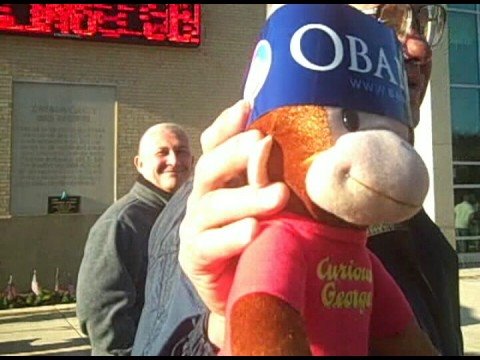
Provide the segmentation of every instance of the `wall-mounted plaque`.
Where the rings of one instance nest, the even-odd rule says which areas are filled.
[[[82,214],[100,214],[114,201],[115,127],[116,88],[111,86],[57,83],[43,83],[22,81],[13,83],[12,170],[11,214],[15,216],[31,216],[47,214],[46,200],[49,196],[60,194],[66,189],[71,193],[82,197]]]
[[[66,197],[60,196],[48,196],[48,214],[63,214],[80,213],[80,196],[70,196]]]

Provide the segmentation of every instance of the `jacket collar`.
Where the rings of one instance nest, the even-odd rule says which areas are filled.
[[[165,205],[169,201],[173,194],[172,193],[168,193],[162,190],[157,187],[152,183],[144,178],[141,174],[138,174],[136,181],[131,191],[136,195],[141,198],[148,202],[151,202],[158,205],[161,204]]]

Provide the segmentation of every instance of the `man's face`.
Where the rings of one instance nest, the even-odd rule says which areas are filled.
[[[182,132],[169,129],[160,129],[151,133],[143,139],[140,145],[139,152],[134,161],[138,172],[147,180],[160,189],[169,193],[175,192],[190,176],[193,165],[193,158],[187,136]]]
[[[420,113],[420,107],[426,92],[431,73],[431,62],[432,54],[431,49],[427,42],[414,30],[413,30],[405,36],[399,37],[399,41],[402,43],[404,52],[406,69],[407,73],[411,108],[414,125],[418,124]],[[361,11],[366,11],[377,8],[380,4],[349,4]],[[415,17],[419,8],[422,4],[411,4],[413,11],[413,16]]]

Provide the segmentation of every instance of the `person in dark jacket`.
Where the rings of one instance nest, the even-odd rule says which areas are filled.
[[[134,164],[139,174],[135,183],[128,193],[109,207],[100,217],[90,230],[79,272],[77,286],[77,315],[81,329],[89,338],[92,349],[92,355],[130,355],[136,330],[144,302],[144,293],[148,256],[147,252],[148,240],[152,226],[174,192],[190,177],[193,164],[193,159],[187,135],[179,125],[171,123],[162,123],[150,127],[141,138],[138,153],[134,159]]]
[[[223,343],[223,313],[227,294],[217,291],[231,280],[237,257],[253,237],[256,225],[254,217],[280,211],[288,198],[287,189],[281,184],[261,184],[231,183],[235,176],[242,178],[246,169],[250,150],[263,137],[253,131],[242,133],[250,108],[245,102],[240,102],[222,113],[219,117],[202,135],[203,154],[197,167],[194,183],[186,184],[176,195],[157,222],[171,224],[167,231],[161,226],[151,233],[150,258],[156,258],[156,265],[149,268],[147,279],[146,303],[135,340],[133,355],[214,355]],[[368,246],[382,261],[404,292],[421,326],[428,334],[432,342],[443,355],[463,355],[458,286],[458,261],[456,253],[439,229],[423,210],[403,224],[387,224],[373,228],[369,237]],[[445,11],[440,5],[410,4],[364,4],[357,7],[401,31],[398,36],[404,48],[413,116],[418,124],[420,105],[425,94],[431,71],[431,47],[440,41],[445,20]],[[178,251],[182,270],[176,259]],[[387,17],[401,16],[392,20]]]

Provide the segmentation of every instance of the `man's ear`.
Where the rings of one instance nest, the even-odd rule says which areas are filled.
[[[142,165],[142,163],[139,156],[137,154],[134,158],[134,165],[138,172],[140,172],[140,169]]]

